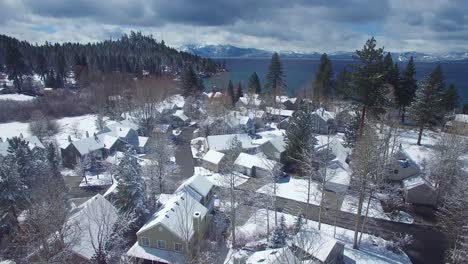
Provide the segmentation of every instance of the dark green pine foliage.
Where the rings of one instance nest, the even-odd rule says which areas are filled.
[[[368,111],[377,116],[385,112],[385,108],[388,104],[387,97],[388,90],[385,84],[385,77],[386,71],[383,61],[384,55],[383,57],[384,49],[376,47],[376,41],[373,37],[367,41],[362,50],[357,50],[354,58],[358,59],[357,63],[352,65],[353,71],[353,90],[356,98],[363,106],[362,111],[362,115],[360,123],[360,132],[363,128],[366,115]]]
[[[286,245],[287,235],[287,229],[284,215],[281,215],[280,221],[278,226],[275,227],[271,240],[271,247],[274,248],[278,248],[282,247]]]
[[[188,65],[185,69],[182,75],[182,84],[183,94],[185,97],[192,96],[196,96],[200,94],[203,90],[202,80],[198,78],[198,77],[193,68],[192,65]]]
[[[22,91],[23,75],[26,74],[26,67],[23,55],[17,46],[9,45],[5,51],[5,64],[7,71],[9,81],[12,80],[16,88],[19,93]]]
[[[446,90],[444,92],[443,96],[442,103],[444,107],[445,111],[452,111],[458,107],[458,103],[459,97],[457,89],[453,84],[450,84]]]
[[[227,91],[229,97],[231,101],[232,106],[234,106],[236,102],[236,97],[234,89],[234,86],[231,80],[230,79],[228,84]]]
[[[352,76],[351,72],[348,71],[346,67],[344,67],[338,74],[336,80],[336,87],[335,85],[336,90],[336,94],[342,98],[347,99],[353,99],[352,80]]]
[[[294,224],[294,228],[293,230],[296,235],[299,231],[301,231],[302,228],[304,223],[303,216],[304,215],[300,214],[296,217]]]
[[[243,91],[241,83],[239,82],[238,84],[236,96],[236,102],[238,101],[240,97],[243,97],[244,93],[243,95]]]
[[[302,156],[303,150],[308,144],[312,144],[316,145],[317,141],[313,133],[313,129],[312,106],[309,104],[311,103],[303,102],[297,111],[295,111],[290,119],[289,126],[286,132],[286,160],[288,165],[292,166],[301,160]]]
[[[249,81],[248,88],[250,93],[261,94],[261,86],[259,78],[256,72],[255,72],[250,76]]]
[[[402,112],[402,123],[404,123],[405,112],[406,108],[411,104],[414,99],[415,93],[417,89],[417,82],[414,77],[416,72],[415,66],[414,64],[413,57],[411,57],[407,64],[406,68],[402,73],[400,81],[396,88],[395,92],[397,104],[400,108]]]
[[[431,75],[424,78],[419,85],[415,95],[415,99],[412,103],[409,110],[412,120],[418,124],[419,128],[419,134],[417,142],[418,145],[421,145],[421,141],[424,125],[431,123],[435,123],[439,120],[442,108],[441,102],[442,96],[440,89],[440,82],[435,82],[439,76],[431,76]]]
[[[134,212],[138,224],[143,224],[146,217],[149,211],[146,206],[145,185],[141,175],[141,168],[133,150],[128,149],[125,153],[117,169],[115,176],[118,182],[117,186],[116,205],[124,212]]]
[[[271,95],[275,98],[280,94],[282,89],[286,87],[285,77],[280,59],[278,53],[275,52],[272,56],[271,60],[266,77],[266,92],[271,93]]]
[[[349,122],[346,124],[344,134],[344,146],[349,148],[353,148],[358,138],[358,134],[360,119],[361,114],[359,110],[359,107],[355,106],[353,110],[353,114]]]
[[[333,73],[332,66],[331,62],[326,53],[321,55],[318,69],[316,75],[314,83],[314,89],[313,100],[315,108],[317,108],[324,104],[326,104],[328,100],[332,95],[333,81]]]
[[[468,114],[468,104],[466,104],[464,105],[462,110],[463,114]]]
[[[52,174],[52,176],[59,177],[60,177],[60,166],[59,155],[55,146],[51,143],[47,145],[46,153],[47,151],[47,159],[50,166],[50,170]]]

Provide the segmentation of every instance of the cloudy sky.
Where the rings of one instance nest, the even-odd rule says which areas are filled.
[[[337,51],[350,51],[361,47],[365,40],[371,36],[375,36],[379,44],[391,51],[416,51],[436,53],[468,50],[468,1],[464,0],[130,0],[0,0],[0,33],[10,35],[20,39],[41,43],[47,40],[52,42],[75,41],[83,42],[96,41],[117,37],[132,30],[138,30],[164,40],[170,45],[175,46],[186,44],[230,44],[243,47],[253,47],[276,51],[289,50],[305,52],[316,51],[332,52]]]

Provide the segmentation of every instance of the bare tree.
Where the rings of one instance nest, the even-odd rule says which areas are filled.
[[[31,123],[30,121],[29,126],[30,133],[36,136],[40,139],[42,140],[50,137],[58,133],[60,129],[56,121],[55,120],[45,116],[42,112],[38,111],[36,111],[32,113]]]

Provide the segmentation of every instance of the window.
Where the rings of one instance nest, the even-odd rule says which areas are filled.
[[[174,243],[174,250],[178,252],[182,252],[183,250],[183,245],[179,243]]]
[[[394,174],[398,174],[400,172],[398,170],[394,170],[393,172]]]
[[[142,237],[141,240],[142,245],[145,246],[149,246],[150,244],[150,239],[146,237]]]
[[[157,240],[157,248],[164,249],[166,248],[166,241],[164,240]]]

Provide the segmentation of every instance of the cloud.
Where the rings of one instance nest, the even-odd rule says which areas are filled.
[[[85,0],[66,1],[56,0],[0,0],[0,32],[33,42],[56,41],[79,41],[83,42],[96,41],[115,37],[131,30],[139,30],[146,34],[153,34],[156,38],[163,39],[170,45],[194,44],[228,44],[272,50],[323,51],[354,50],[362,46],[365,40],[375,34],[379,45],[384,45],[388,51],[415,50],[427,52],[442,52],[452,50],[461,50],[468,46],[468,2],[455,0],[384,0],[380,1],[368,0],[292,0],[288,1],[280,0],[213,0],[209,1],[175,0],[117,0],[107,1]]]

